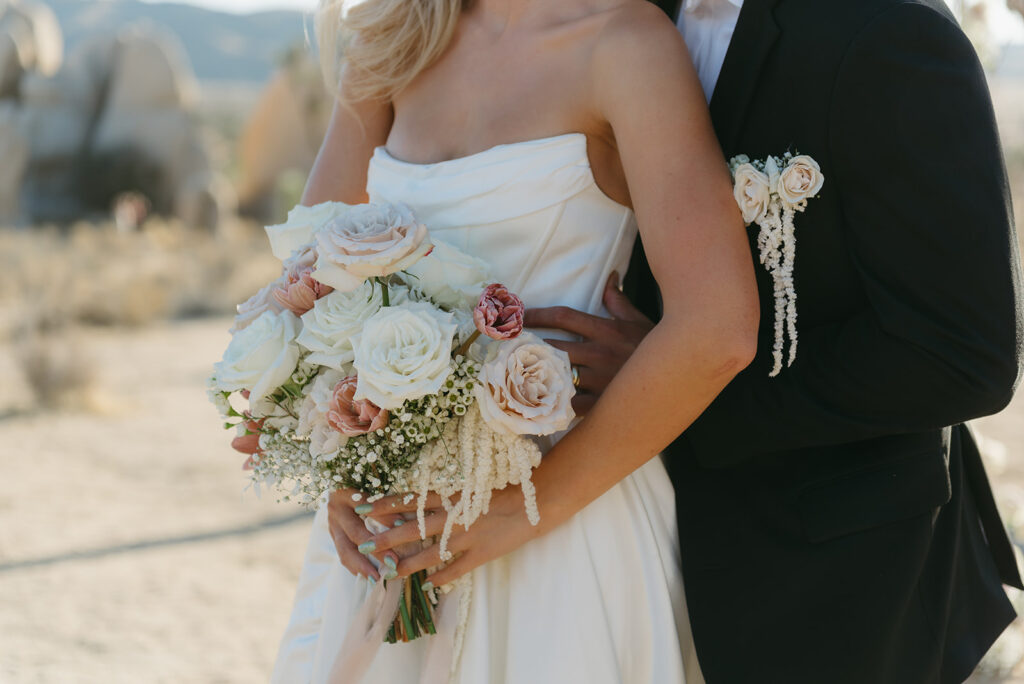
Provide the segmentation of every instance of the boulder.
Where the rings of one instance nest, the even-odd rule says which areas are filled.
[[[273,220],[281,208],[273,206],[273,195],[279,179],[286,173],[309,173],[327,129],[333,102],[324,88],[318,65],[305,54],[278,71],[265,88],[245,125],[239,145],[239,158],[242,174],[238,194],[242,211],[267,221]]]
[[[21,76],[30,71],[52,76],[60,68],[63,55],[63,37],[56,16],[47,5],[31,0],[0,0],[0,98],[15,97]]]
[[[19,197],[23,177],[28,164],[30,152],[28,138],[25,134],[23,114],[15,104],[9,101],[0,103],[0,158],[3,162],[0,166],[0,225],[10,225],[21,222],[21,215]]]

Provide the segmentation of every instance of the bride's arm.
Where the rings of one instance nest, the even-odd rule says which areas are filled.
[[[661,451],[693,422],[730,380],[754,358],[759,311],[752,260],[740,215],[732,198],[730,177],[713,132],[699,82],[675,27],[659,15],[633,11],[622,21],[616,21],[595,55],[594,85],[597,107],[614,131],[650,263],[664,296],[664,316],[600,398],[587,417],[549,452],[533,475],[542,522],[534,529],[527,522],[518,487],[496,492],[490,511],[467,531],[456,528],[448,548],[462,556],[431,579],[436,584],[445,583],[559,525]],[[399,564],[399,573],[404,575],[437,564],[437,545]],[[417,534],[414,524],[388,531],[375,538],[377,549],[391,548]],[[402,500],[385,499],[374,504],[373,512],[394,513]],[[431,518],[428,533],[439,533],[445,515],[441,512]]]
[[[303,205],[310,206],[327,201],[339,201],[351,204],[364,203],[368,200],[366,190],[368,164],[375,147],[385,144],[394,117],[391,103],[378,101],[355,102],[348,107],[336,102],[328,129],[317,156],[301,201]]]

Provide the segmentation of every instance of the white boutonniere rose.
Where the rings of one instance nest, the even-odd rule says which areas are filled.
[[[765,216],[769,209],[771,194],[769,178],[766,174],[758,170],[752,165],[748,163],[741,165],[736,169],[734,179],[734,197],[741,211],[744,220],[748,225]]]
[[[511,434],[548,435],[567,429],[575,417],[571,402],[575,393],[568,354],[551,346],[532,333],[522,333],[518,337],[491,344],[474,390],[482,416],[488,425],[497,431]]]
[[[392,410],[401,407],[404,402],[437,393],[450,375],[452,347],[457,328],[453,315],[424,302],[411,302],[383,308],[364,323],[362,332],[353,339],[354,358],[353,365],[357,371],[358,384],[354,399],[367,399],[382,409]]]
[[[353,291],[368,279],[390,275],[409,268],[432,251],[432,244],[426,226],[417,222],[411,210],[402,205],[382,205],[368,204],[354,207],[331,221],[316,234],[318,258],[313,278],[340,291]]]
[[[272,393],[289,379],[297,366],[300,354],[298,345],[295,341],[301,326],[299,319],[289,311],[275,312],[267,310],[254,321],[234,335],[221,361],[214,365],[218,389],[225,391],[249,390],[251,402],[255,402]]]
[[[813,159],[806,155],[800,155],[792,158],[780,175],[778,186],[778,194],[785,201],[792,205],[797,205],[817,195],[825,182],[819,164]]]

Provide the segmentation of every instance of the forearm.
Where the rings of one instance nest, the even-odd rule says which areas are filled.
[[[797,362],[776,378],[770,378],[763,362],[753,365],[732,382],[685,434],[699,461],[706,466],[724,466],[765,453],[860,441],[887,435],[936,429],[996,412],[1010,400],[1016,375],[1012,350],[1003,350],[1001,364],[998,346],[928,349],[909,338],[897,337],[883,329],[871,311],[845,321],[802,332]],[[919,339],[935,339],[920,330]],[[1013,328],[1013,319],[1003,322]]]
[[[541,531],[558,526],[660,452],[694,421],[720,391],[750,359],[742,353],[722,353],[736,345],[702,336],[700,330],[692,327],[684,335],[679,327],[663,321],[648,335],[587,416],[547,454],[533,476],[541,518]]]

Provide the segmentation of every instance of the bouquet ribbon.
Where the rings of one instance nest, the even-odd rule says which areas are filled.
[[[377,582],[364,600],[349,626],[344,640],[332,666],[329,681],[333,684],[358,684],[369,670],[378,651],[384,643],[385,636],[396,616],[406,580],[395,580]],[[440,596],[436,609],[435,626],[438,632],[427,640],[428,653],[419,678],[419,684],[445,684],[452,678],[458,640],[460,604],[469,597],[471,590],[469,582],[456,582],[454,590]],[[388,528],[371,518],[366,518],[365,524],[370,533],[379,534]],[[377,564],[375,558],[370,557],[371,562]]]

